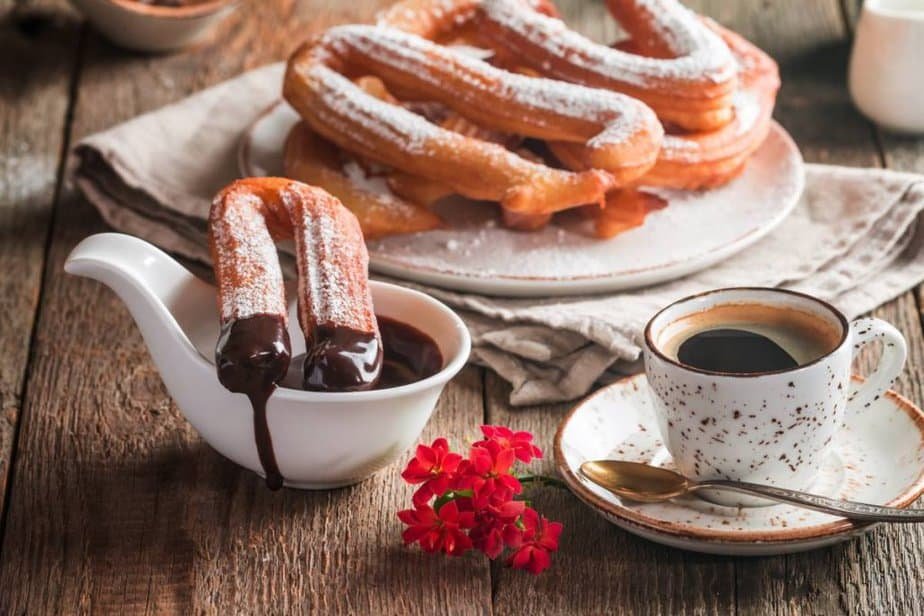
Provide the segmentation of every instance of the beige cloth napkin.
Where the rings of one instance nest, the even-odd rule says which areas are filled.
[[[491,368],[512,384],[511,403],[519,405],[574,399],[586,393],[598,382],[637,365],[642,327],[658,308],[685,295],[712,288],[739,285],[784,286],[831,300],[852,318],[908,290],[924,278],[924,176],[869,169],[808,165],[806,189],[798,207],[776,231],[739,255],[708,270],[675,282],[619,294],[543,299],[491,298],[431,288],[424,289],[459,310],[472,330],[475,344],[473,360]],[[177,103],[84,139],[74,150],[75,181],[111,225],[187,257],[207,261],[205,219],[212,194],[237,175],[236,148],[242,132],[260,112],[279,98],[282,65],[271,65],[243,75]]]

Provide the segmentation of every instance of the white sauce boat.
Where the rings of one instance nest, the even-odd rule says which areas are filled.
[[[443,304],[425,294],[374,280],[371,285],[377,314],[408,323],[432,337],[445,359],[441,371],[430,377],[404,386],[363,392],[327,393],[280,388],[270,398],[266,412],[276,457],[287,487],[325,489],[357,483],[396,460],[416,441],[432,413],[444,385],[463,368],[470,352],[470,336],[462,320]],[[162,251],[145,241],[124,234],[104,233],[86,238],[72,251],[64,267],[68,273],[98,280],[115,291],[128,307],[137,324],[170,395],[196,430],[218,453],[263,476],[254,437],[252,408],[246,396],[229,392],[217,380],[213,354],[219,331],[215,290]],[[298,328],[293,308],[289,322],[293,355],[304,352],[304,337]]]

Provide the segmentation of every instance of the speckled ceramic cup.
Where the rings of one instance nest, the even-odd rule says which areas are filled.
[[[899,331],[881,319],[863,318],[849,323],[843,314],[827,303],[804,294],[769,288],[733,288],[712,291],[680,300],[659,311],[646,326],[644,358],[647,376],[654,396],[659,428],[666,446],[681,473],[695,480],[732,479],[809,491],[836,431],[840,429],[847,403],[868,405],[886,391],[902,370],[906,357],[906,343]],[[840,340],[833,350],[810,362],[788,370],[758,373],[732,373],[708,371],[683,364],[663,351],[666,341],[677,336],[677,324],[715,307],[734,304],[776,307],[806,313],[840,333]],[[852,360],[862,346],[878,339],[884,344],[880,362],[863,386],[848,400]],[[724,492],[706,494],[711,501],[733,506],[766,505],[767,501]]]

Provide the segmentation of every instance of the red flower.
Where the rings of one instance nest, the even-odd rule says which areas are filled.
[[[499,506],[489,506],[477,512],[475,525],[469,533],[475,548],[480,550],[493,560],[497,558],[503,551],[505,547],[520,545],[522,541],[522,532],[516,523],[525,510],[525,502],[510,500]]]
[[[467,479],[468,488],[472,493],[471,499],[476,510],[492,506],[499,506],[512,500],[514,496],[522,492],[522,484],[514,477],[510,475],[484,478],[475,476]]]
[[[539,574],[551,565],[550,553],[557,550],[559,537],[562,530],[562,524],[557,522],[551,522],[538,514],[534,509],[527,508],[522,516],[521,521],[524,528],[522,535],[522,542],[508,559],[506,563],[514,568],[526,570],[533,574]]]
[[[399,511],[398,516],[401,521],[409,526],[402,534],[405,545],[418,542],[423,550],[429,553],[440,551],[456,556],[464,553],[472,547],[472,540],[462,531],[472,528],[475,523],[475,515],[471,512],[460,512],[456,502],[451,500],[436,511],[428,505],[418,505],[412,510]]]
[[[461,455],[449,451],[448,441],[444,438],[437,438],[430,446],[418,445],[415,457],[411,459],[406,468],[401,475],[404,480],[411,484],[422,484],[412,497],[415,505],[427,503],[434,496],[439,496],[446,492],[449,487],[452,475],[456,470],[462,459]]]
[[[485,441],[472,445],[468,459],[460,463],[453,487],[460,490],[471,490],[475,508],[480,509],[491,504],[498,505],[510,500],[522,491],[522,484],[509,472],[515,460],[513,449],[503,447],[494,441]]]
[[[534,458],[542,458],[542,450],[532,443],[533,437],[531,433],[524,431],[513,432],[510,428],[503,426],[498,426],[482,425],[481,430],[486,439],[492,441],[497,442],[501,447],[513,450],[516,458],[524,463],[528,463]]]
[[[438,438],[430,445],[420,445],[402,473],[402,478],[410,484],[419,485],[413,496],[413,508],[397,512],[399,519],[407,526],[402,535],[405,544],[419,543],[424,551],[460,555],[475,547],[493,560],[499,557],[507,550],[509,555],[506,561],[511,566],[538,574],[552,564],[550,554],[558,549],[558,540],[563,525],[551,522],[514,497],[524,489],[511,471],[517,461],[528,462],[543,455],[541,450],[532,443],[533,436],[527,432],[515,432],[504,426],[482,426],[483,440],[473,443],[466,458],[452,452],[446,439]]]

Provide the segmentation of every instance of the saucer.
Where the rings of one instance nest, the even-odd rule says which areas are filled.
[[[497,207],[456,197],[437,202],[433,208],[448,222],[447,228],[384,238],[368,242],[371,269],[379,273],[449,289],[489,295],[539,297],[623,290],[659,283],[701,271],[753,244],[780,224],[798,202],[804,183],[804,165],[798,149],[784,129],[774,122],[769,135],[740,176],[725,186],[705,191],[647,189],[668,201],[668,207],[651,213],[643,225],[605,241],[591,236],[590,222],[580,216],[561,215],[543,230],[527,233],[506,229],[499,223]],[[287,104],[279,103],[262,114],[243,136],[238,150],[239,169],[244,176],[281,175],[284,139],[299,117]],[[367,182],[371,190],[387,190],[384,181]]]
[[[556,435],[554,448],[557,467],[570,489],[588,506],[617,526],[654,542],[698,552],[731,555],[772,555],[803,551],[823,547],[855,537],[870,530],[875,524],[852,522],[843,518],[786,505],[746,508],[722,507],[690,495],[662,503],[638,503],[622,499],[582,477],[578,470],[582,462],[593,459],[620,459],[673,468],[672,459],[660,440],[651,393],[644,373],[610,385],[583,401],[563,419]],[[924,492],[924,413],[903,397],[891,391],[866,408],[848,406],[844,425],[833,442],[833,449],[811,491],[830,497],[906,508]]]

